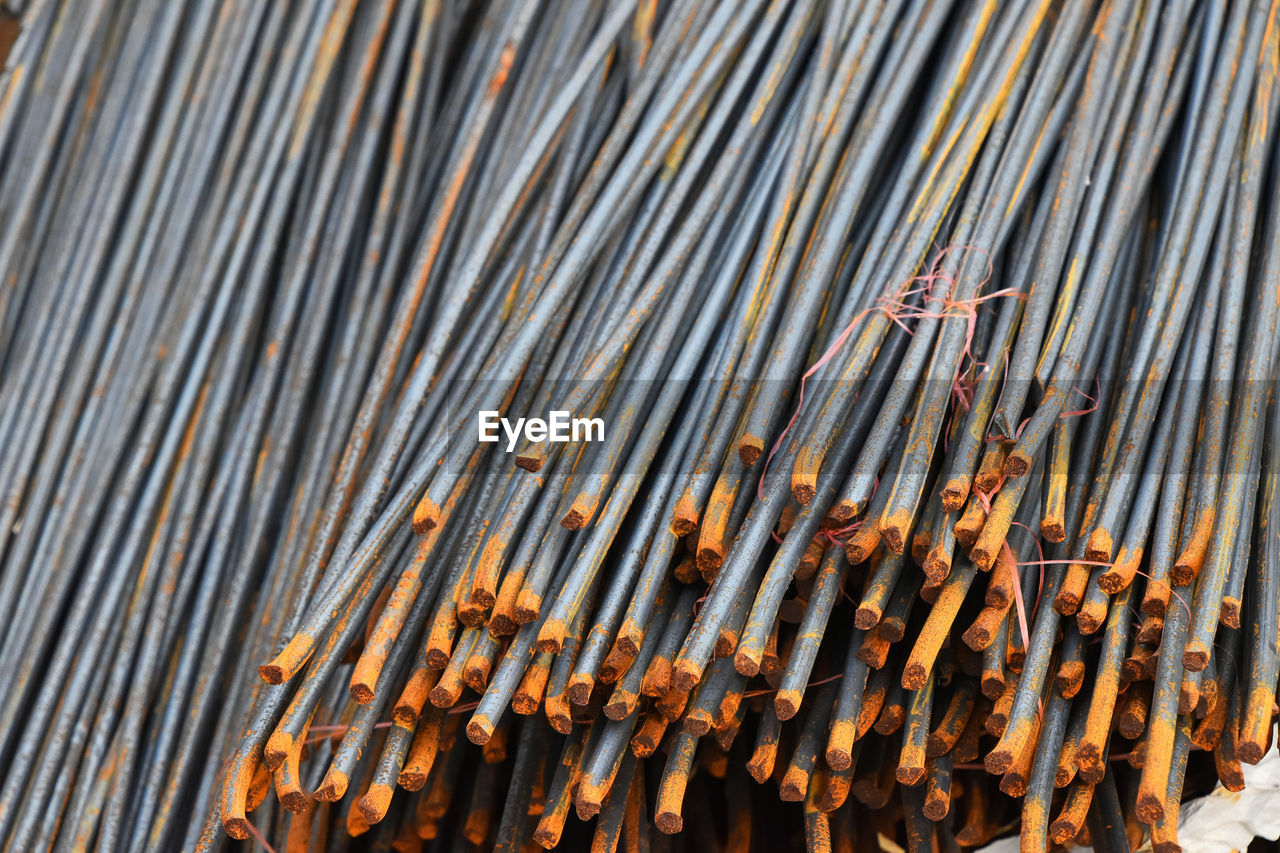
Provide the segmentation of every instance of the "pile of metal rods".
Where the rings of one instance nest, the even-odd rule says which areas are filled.
[[[1271,746],[1280,660],[1280,143],[1280,0],[732,0],[34,0],[4,4],[22,24],[0,83],[0,666],[0,843],[5,849],[212,850],[244,838],[269,849],[750,849],[879,850],[882,836],[913,852],[970,847],[1016,831],[1026,852],[1086,843],[1105,853],[1149,839],[1158,853],[1175,852],[1182,794],[1218,781],[1234,791]],[[477,435],[481,415],[598,419],[603,429],[565,442]]]

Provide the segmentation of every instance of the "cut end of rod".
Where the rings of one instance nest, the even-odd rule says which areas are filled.
[[[1109,532],[1101,528],[1096,528],[1090,536],[1086,547],[1085,558],[1092,561],[1101,562],[1111,562],[1114,545],[1112,538]]]
[[[236,840],[246,840],[250,838],[249,822],[244,816],[232,816],[223,818],[223,826],[224,830],[228,836]]]
[[[426,774],[416,769],[405,769],[398,775],[397,780],[398,784],[407,791],[416,791],[420,790],[425,786],[426,778]]]
[[[806,506],[811,503],[816,494],[816,482],[807,479],[800,481],[793,480],[792,487],[792,491],[795,498],[801,505]]]
[[[991,630],[984,625],[976,623],[966,630],[962,636],[962,640],[969,649],[975,652],[980,652],[985,650],[992,643],[993,637]]]
[[[1149,825],[1165,819],[1166,814],[1165,805],[1162,797],[1149,791],[1140,793],[1137,801],[1136,812],[1139,822]]]
[[[1241,602],[1239,599],[1229,596],[1223,598],[1219,616],[1222,624],[1228,628],[1235,630],[1240,629],[1241,625],[1240,612],[1241,614]]]
[[[880,518],[879,527],[881,537],[890,550],[897,554],[903,554],[912,519],[911,514],[900,509],[885,514]]]
[[[449,659],[449,652],[443,649],[434,647],[427,649],[424,655],[424,659],[428,668],[434,670],[442,670],[447,666]]]
[[[746,767],[753,780],[760,784],[764,783],[772,774],[776,756],[772,751],[759,752],[747,761]]]
[[[524,588],[518,595],[516,604],[513,610],[513,615],[516,622],[521,625],[528,624],[534,622],[540,614],[542,601],[540,596]]]
[[[778,692],[774,697],[775,711],[779,720],[785,721],[794,717],[799,710],[804,694],[799,690],[787,689]]]
[[[574,673],[570,678],[565,693],[571,705],[581,707],[588,704],[595,681],[591,676],[583,673]]]
[[[927,681],[929,673],[921,663],[915,662],[909,662],[904,669],[902,680],[902,687],[907,690],[914,691],[922,689],[925,685]]]
[[[374,698],[374,688],[369,684],[367,679],[362,679],[358,680],[354,675],[349,690],[353,700],[360,705],[364,705],[370,703]]]
[[[699,514],[692,496],[686,492],[679,500],[674,510],[670,527],[671,532],[678,537],[688,536],[698,530]]]
[[[1106,602],[1088,601],[1076,614],[1077,624],[1080,632],[1086,636],[1096,633],[1101,627],[1107,616],[1108,606]]]
[[[848,769],[851,765],[852,761],[852,754],[846,749],[829,747],[825,754],[825,758],[828,765],[832,770],[841,771]]]
[[[699,544],[696,559],[696,566],[704,582],[710,583],[715,577],[724,561],[724,546],[718,542],[707,542]]]
[[[655,818],[655,823],[660,831],[669,835],[679,833],[683,827],[682,816],[678,813],[667,811],[659,811]]]
[[[278,665],[273,662],[259,666],[258,671],[260,676],[265,683],[275,685],[281,684],[286,680],[285,671]]]
[[[561,651],[568,628],[560,618],[548,618],[539,632],[536,642],[536,649],[540,652],[557,654]]]
[[[453,692],[444,685],[438,685],[430,691],[428,698],[432,705],[438,708],[449,708],[456,702],[456,698]]]
[[[595,512],[595,502],[584,495],[579,495],[573,502],[561,521],[561,526],[569,530],[580,530],[589,523]]]
[[[1063,519],[1059,517],[1050,517],[1042,520],[1040,527],[1042,538],[1051,543],[1060,543],[1064,541],[1066,537],[1065,524]]]
[[[469,741],[476,745],[482,746],[488,743],[492,736],[495,726],[483,715],[478,713],[473,715],[466,727],[466,733]]]
[[[1010,478],[1017,478],[1025,475],[1030,469],[1033,460],[1022,450],[1015,447],[1009,454],[1005,461],[1003,469],[1005,475]]]
[[[901,784],[911,786],[918,785],[924,780],[925,770],[924,766],[908,765],[899,765],[895,771],[895,778]]]
[[[545,815],[540,821],[533,834],[533,840],[541,847],[549,850],[555,847],[559,842],[561,835],[563,816],[560,822],[550,815]]]
[[[975,542],[969,552],[969,558],[981,571],[989,571],[994,564],[998,551],[994,548],[989,548],[985,543],[979,542]]]
[[[734,656],[734,663],[735,669],[738,673],[747,677],[753,677],[759,673],[763,656],[761,650],[747,647],[739,646]]]
[[[286,731],[276,730],[269,738],[263,749],[263,758],[269,770],[274,771],[286,760],[294,744],[294,737]]]
[[[798,768],[792,767],[786,773],[780,786],[779,797],[783,802],[803,802],[809,783],[809,774]]]
[[[853,503],[841,498],[836,501],[828,510],[824,522],[825,526],[836,528],[845,526],[856,516],[859,510]]]
[[[629,620],[620,631],[615,642],[615,649],[617,653],[632,661],[638,656],[641,645],[644,639],[645,633],[641,628]]]
[[[301,814],[305,812],[309,805],[310,798],[303,792],[295,787],[286,789],[282,791],[278,790],[278,798],[283,807],[292,814]]]
[[[956,512],[962,509],[964,504],[967,499],[970,486],[968,482],[960,478],[953,478],[944,485],[940,492],[942,507],[948,512]]]
[[[674,665],[671,679],[673,688],[686,692],[691,690],[699,683],[701,676],[701,667],[686,659],[678,659]]]
[[[314,794],[315,799],[324,802],[336,802],[344,796],[349,784],[349,779],[344,773],[331,769],[326,774],[321,785]]]
[[[635,694],[625,691],[615,691],[614,695],[604,707],[603,712],[608,719],[616,721],[625,719],[634,709],[639,699]]]
[[[707,734],[711,730],[712,722],[711,715],[706,711],[702,709],[694,709],[686,714],[683,720],[683,730],[697,737],[701,737]]]
[[[440,517],[440,507],[425,495],[415,508],[412,519],[412,529],[416,535],[425,535],[438,525]]]
[[[530,693],[524,692],[518,688],[511,701],[511,707],[513,712],[522,716],[528,716],[536,713],[540,705],[540,699]]]
[[[864,604],[859,605],[855,613],[854,623],[856,628],[863,630],[869,630],[875,627],[879,623],[882,613],[880,608],[871,604]]]
[[[1191,672],[1200,672],[1207,666],[1209,658],[1209,651],[1200,639],[1193,639],[1187,642],[1183,657],[1183,666]]]
[[[572,730],[572,721],[567,700],[562,696],[549,696],[544,701],[545,712],[549,723],[558,733],[568,735]]]
[[[259,667],[259,675],[267,684],[281,684],[292,678],[308,659],[315,643],[311,637],[303,633],[294,635],[279,654],[270,662]]]
[[[1013,763],[1013,755],[1011,750],[997,747],[990,752],[984,759],[984,767],[989,774],[996,775],[1001,775],[1007,772]]]
[[[581,784],[575,802],[575,808],[578,818],[585,821],[593,818],[600,812],[605,793],[601,785],[584,780]]]
[[[417,714],[418,716],[422,708],[416,708],[406,702],[403,702],[392,709],[392,722],[397,725],[405,728],[403,729],[410,729],[417,724]]]
[[[516,466],[530,472],[539,472],[545,461],[542,457],[532,453],[521,453],[516,456],[515,462]]]
[[[358,803],[358,808],[365,819],[370,825],[377,824],[385,817],[391,801],[392,791],[388,785],[374,783]]]

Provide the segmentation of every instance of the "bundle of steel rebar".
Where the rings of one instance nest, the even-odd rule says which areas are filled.
[[[1018,833],[1022,849],[1176,850],[1182,798],[1219,784],[1235,791],[1271,747],[1280,667],[1280,84],[1280,0],[275,0],[35,0],[3,4],[19,24],[0,83],[0,428],[0,846],[14,850],[215,850],[239,840],[273,850],[668,849],[951,850]]]

